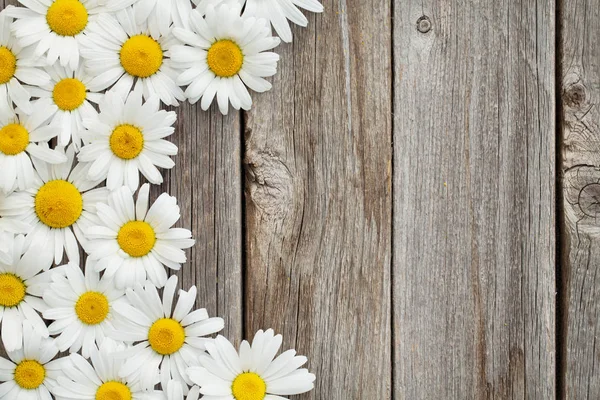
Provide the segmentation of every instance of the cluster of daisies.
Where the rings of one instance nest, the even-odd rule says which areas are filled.
[[[260,93],[272,88],[265,78],[275,75],[279,58],[272,50],[282,41],[292,41],[289,21],[305,27],[308,21],[299,8],[320,13],[323,6],[316,0],[82,0],[18,0],[23,7],[7,7],[0,12],[0,336],[9,359],[0,357],[0,399],[17,400],[198,400],[276,400],[313,389],[315,376],[302,367],[308,360],[291,349],[278,355],[283,339],[271,330],[257,332],[251,344],[244,340],[238,350],[225,337],[213,335],[225,328],[223,318],[210,317],[205,309],[195,309],[197,287],[177,291],[177,276],[168,276],[167,269],[178,271],[186,261],[185,250],[195,245],[190,230],[174,227],[181,215],[176,199],[164,192],[151,204],[148,185],[163,183],[161,169],[172,169],[178,148],[166,139],[175,132],[176,113],[161,109],[187,100],[207,110],[215,99],[223,115],[229,108],[249,110],[253,101],[247,88]]]

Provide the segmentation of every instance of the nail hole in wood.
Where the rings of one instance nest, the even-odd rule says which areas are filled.
[[[422,33],[426,33],[430,31],[432,25],[430,20],[428,16],[421,16],[417,21],[417,30]]]

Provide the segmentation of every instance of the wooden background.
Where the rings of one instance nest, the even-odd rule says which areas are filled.
[[[282,57],[272,92],[256,96],[252,111],[222,117],[214,107],[208,113],[186,103],[178,108],[176,165],[155,195],[165,190],[178,197],[182,210],[181,225],[192,229],[198,244],[189,252],[190,262],[180,271],[184,288],[194,284],[199,288],[198,305],[226,319],[225,335],[236,341],[251,337],[257,329],[272,327],[284,336],[284,345],[310,357],[308,367],[317,375],[316,390],[297,399],[600,399],[600,55],[600,0],[324,0],[325,14],[309,16],[309,28],[294,28],[294,42],[277,48]]]

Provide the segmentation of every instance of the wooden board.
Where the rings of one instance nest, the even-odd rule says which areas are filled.
[[[242,242],[241,161],[240,114],[235,112],[224,118],[214,106],[207,112],[202,111],[199,105],[185,103],[174,109],[178,116],[175,133],[168,139],[178,146],[180,152],[174,159],[176,166],[163,174],[165,181],[162,185],[152,187],[152,200],[165,191],[177,198],[181,211],[181,218],[176,226],[191,229],[197,245],[186,251],[189,260],[177,274],[180,279],[179,286],[186,289],[195,284],[198,289],[197,308],[207,308],[210,316],[222,316],[225,320],[225,330],[221,333],[237,343],[242,339]]]
[[[560,5],[560,20],[562,35],[560,39],[559,79],[561,98],[561,107],[563,195],[563,238],[562,242],[563,262],[562,274],[563,309],[561,325],[564,346],[563,357],[565,399],[600,399],[600,250],[600,209],[597,204],[600,193],[600,111],[597,106],[600,99],[600,2],[588,0],[577,1],[561,0]]]
[[[167,139],[178,145],[179,153],[174,159],[176,165],[172,170],[162,171],[165,181],[161,186],[152,185],[151,202],[163,191],[176,196],[181,210],[181,218],[176,226],[191,229],[197,245],[186,252],[189,262],[177,273],[180,279],[178,287],[186,289],[195,284],[198,289],[197,308],[207,308],[210,316],[222,316],[225,320],[225,328],[222,333],[235,342],[240,342],[242,335],[242,222],[241,141],[240,114],[234,112],[224,118],[214,106],[207,112],[202,111],[199,105],[191,105],[187,102],[174,109],[178,115],[175,133]],[[17,0],[0,0],[0,7],[10,4],[17,6]]]
[[[555,395],[555,192],[555,107],[554,76],[555,13],[553,2],[524,2],[509,0],[482,3],[468,0],[411,0],[395,2],[394,27],[394,285],[394,379],[396,399],[553,399]],[[430,17],[430,29],[422,22],[418,30],[417,21],[424,16]]]
[[[316,390],[297,399],[387,399],[391,397],[391,334],[390,273],[391,251],[391,36],[390,3],[385,0],[365,0],[354,2],[340,1],[324,2],[326,10],[321,16],[310,15],[308,29],[294,29],[294,43],[280,46],[281,61],[272,92],[256,97],[253,110],[248,113],[245,126],[246,212],[245,333],[250,337],[257,329],[271,327],[284,335],[284,348],[295,347],[299,353],[309,355],[308,367],[317,375]]]

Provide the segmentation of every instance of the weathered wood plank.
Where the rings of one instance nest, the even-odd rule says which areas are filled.
[[[561,32],[559,68],[561,80],[562,110],[562,161],[564,208],[562,218],[564,222],[562,247],[563,253],[562,283],[565,310],[563,320],[565,349],[564,360],[564,390],[566,399],[600,399],[600,253],[598,249],[600,242],[600,211],[598,200],[600,193],[600,112],[598,106],[600,99],[600,2],[588,0],[561,0],[560,5],[560,15]]]
[[[236,113],[223,117],[214,106],[207,112],[202,111],[199,106],[185,103],[174,109],[178,115],[175,134],[168,138],[179,147],[179,154],[174,158],[176,165],[172,170],[164,172],[165,182],[152,188],[153,198],[165,191],[177,197],[181,212],[181,218],[177,226],[191,229],[197,245],[187,251],[188,261],[177,274],[180,279],[179,286],[187,290],[192,284],[198,287],[198,298],[196,306],[207,308],[210,316],[222,316],[225,320],[224,335],[236,342],[241,341],[243,304],[242,283],[242,206],[240,114]]]
[[[391,255],[391,37],[390,2],[386,0],[365,0],[358,2],[325,1],[325,14],[311,15],[308,29],[294,29],[294,43],[277,48],[282,58],[272,91],[256,97],[253,109],[247,114],[245,163],[247,171],[246,193],[247,253],[245,288],[246,335],[251,336],[257,329],[272,327],[284,336],[284,346],[309,356],[308,368],[317,375],[316,390],[297,399],[387,399],[391,397],[390,267]]]
[[[394,299],[395,393],[397,399],[553,399],[555,395],[555,227],[554,217],[555,165],[554,32],[555,14],[553,2],[411,0],[395,2],[394,29],[395,52],[394,151]],[[424,15],[430,17],[430,30],[424,22],[417,28],[417,20]]]
[[[242,335],[242,312],[243,308],[242,277],[242,228],[241,137],[240,116],[237,112],[223,118],[216,108],[204,113],[199,107],[185,103],[174,109],[178,115],[175,134],[167,138],[178,146],[179,154],[174,157],[176,165],[171,171],[163,171],[165,182],[159,186],[152,185],[151,202],[164,191],[177,197],[181,212],[181,218],[177,225],[192,230],[197,245],[186,252],[189,260],[177,274],[180,278],[179,287],[186,289],[195,284],[198,289],[197,307],[206,307],[210,316],[222,316],[225,320],[225,328],[222,333],[235,342],[240,342]],[[18,6],[17,0],[0,0],[0,7],[10,4]]]

